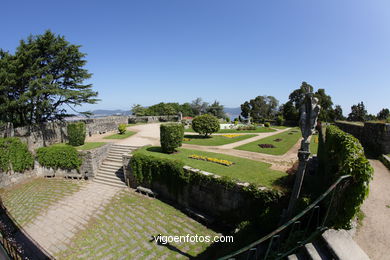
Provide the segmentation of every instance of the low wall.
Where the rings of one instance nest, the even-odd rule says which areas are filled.
[[[381,155],[380,159],[385,166],[390,170],[390,157],[386,155]]]
[[[67,177],[87,179],[93,179],[96,175],[100,166],[103,161],[107,156],[109,150],[112,145],[111,143],[108,143],[103,146],[91,150],[83,151],[79,152],[83,158],[83,162],[79,170],[66,170],[58,169],[56,170],[42,166],[35,160],[34,168],[23,173],[13,172],[5,173],[0,171],[0,188],[16,184],[23,181],[33,177],[41,176],[50,177]]]
[[[346,122],[342,122],[340,121],[335,123],[339,128],[345,132],[349,133],[356,137],[362,144],[366,148],[373,152],[380,154],[390,154],[390,124],[382,123],[377,123],[367,122],[362,125]]]
[[[221,176],[206,172],[186,166],[183,169],[190,174],[199,174],[212,176],[211,181],[188,184],[184,185],[179,193],[172,193],[165,184],[154,182],[149,185],[144,183],[138,183],[133,174],[130,165],[131,155],[123,155],[123,161],[126,184],[132,188],[139,186],[147,187],[158,193],[159,197],[173,202],[181,207],[192,209],[212,218],[218,219],[223,222],[228,223],[237,223],[250,217],[253,217],[253,213],[257,211],[256,216],[259,217],[261,212],[271,205],[275,206],[277,201],[282,197],[281,193],[274,196],[270,195],[269,201],[265,202],[264,198],[268,192],[275,194],[275,191],[264,187],[258,188],[263,194],[255,198],[243,190],[250,184],[248,183],[237,183],[231,187],[227,188],[223,183],[218,181]]]
[[[97,118],[82,120],[78,120],[86,123],[86,134],[90,136],[94,134],[104,134],[104,133],[117,130],[119,124],[128,124],[129,120],[129,116],[109,116],[107,117]]]
[[[128,122],[131,123],[151,123],[164,122],[173,121],[175,122],[180,121],[180,116],[178,115],[173,115],[169,116],[131,116],[128,118]]]

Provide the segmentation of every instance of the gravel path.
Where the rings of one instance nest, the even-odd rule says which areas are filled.
[[[390,259],[390,179],[390,172],[379,160],[369,160],[374,169],[374,177],[370,184],[370,192],[368,198],[363,202],[362,209],[365,215],[362,226],[357,231],[354,237],[354,239],[369,256],[373,260],[379,260]]]

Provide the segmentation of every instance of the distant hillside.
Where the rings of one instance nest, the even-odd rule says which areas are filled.
[[[122,110],[116,109],[118,110],[94,110],[90,112],[92,112],[94,116],[102,117],[103,116],[120,115],[131,115],[131,111],[127,110]]]
[[[235,117],[236,118],[240,115],[241,111],[241,108],[240,107],[232,108],[225,107],[224,110],[224,111],[230,118],[232,121]]]

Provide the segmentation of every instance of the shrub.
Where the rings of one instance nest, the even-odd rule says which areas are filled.
[[[86,127],[84,122],[78,122],[74,123],[69,123],[67,126],[67,130],[68,134],[69,144],[73,146],[79,146],[84,144],[86,136]]]
[[[284,124],[285,120],[283,116],[282,115],[278,115],[280,116],[277,116],[276,120],[276,124],[280,126],[282,126]]]
[[[12,169],[13,171],[18,172],[22,172],[33,167],[34,163],[34,159],[32,154],[28,150],[27,145],[19,139],[15,137],[11,137],[7,138],[0,138],[0,170],[6,172]]]
[[[178,123],[170,123],[168,124],[164,124],[160,125],[160,141],[163,152],[168,153],[172,153],[174,152],[176,148],[180,147],[182,144],[183,139],[184,135],[184,128],[182,124]]]
[[[207,136],[211,134],[219,131],[220,127],[220,125],[218,119],[214,116],[207,114],[206,114],[195,117],[192,122],[192,126],[193,130],[201,135]]]
[[[125,134],[126,132],[127,125],[125,124],[119,124],[118,127],[119,134]]]
[[[246,130],[255,130],[258,128],[254,125],[248,125],[244,126],[240,126],[236,129],[239,131]]]
[[[270,123],[269,122],[265,122],[264,125],[266,127],[270,127]]]
[[[363,147],[357,139],[351,135],[344,132],[335,126],[328,126],[326,129],[326,136],[324,139],[322,131],[320,131],[320,138],[318,153],[319,162],[322,175],[327,179],[327,184],[334,183],[341,175],[350,175],[352,176],[337,194],[335,198],[336,200],[337,209],[332,210],[331,222],[335,228],[350,228],[351,221],[359,211],[361,205],[368,194],[369,190],[369,182],[372,178],[373,170],[369,162],[365,156]]]
[[[51,146],[47,147],[44,147],[37,149],[37,159],[40,165],[44,166],[48,168],[58,169],[58,168],[67,170],[78,169],[82,165],[82,160],[80,156],[75,148],[71,146]]]

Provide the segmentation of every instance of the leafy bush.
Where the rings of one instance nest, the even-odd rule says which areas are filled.
[[[184,128],[182,124],[178,123],[170,123],[168,124],[164,124],[160,125],[160,141],[163,152],[168,153],[172,153],[176,150],[174,149],[180,147],[182,144],[183,139],[184,135]]]
[[[71,146],[50,146],[48,147],[44,147],[37,149],[37,159],[40,165],[44,166],[48,168],[58,169],[58,168],[67,170],[78,169],[82,165],[82,160],[80,156],[75,148]]]
[[[266,127],[270,127],[270,123],[269,122],[265,122],[264,125]]]
[[[74,123],[69,123],[67,126],[67,130],[68,134],[69,144],[73,146],[79,146],[84,144],[86,136],[86,127],[84,122],[78,122]]]
[[[276,120],[276,124],[280,126],[282,126],[283,125],[285,120],[283,116],[282,115],[278,115],[280,116],[277,116]]]
[[[334,183],[341,175],[351,175],[352,177],[347,184],[343,186],[341,191],[337,192],[336,201],[337,209],[332,210],[331,222],[335,228],[350,228],[351,221],[359,211],[361,205],[368,194],[369,190],[369,182],[372,178],[373,170],[369,162],[365,156],[363,147],[357,139],[351,135],[344,132],[335,126],[328,126],[326,129],[326,135],[324,139],[321,130],[318,154],[320,166],[319,167],[327,180],[327,184]]]
[[[119,134],[125,134],[127,126],[126,124],[119,124],[118,127]]]
[[[8,138],[0,138],[0,170],[6,172],[12,169],[13,171],[18,172],[22,172],[33,167],[34,163],[34,159],[32,154],[28,150],[27,145],[25,144],[19,139],[15,137],[10,137]]]
[[[211,134],[219,131],[220,127],[220,125],[218,119],[214,116],[207,114],[206,114],[195,117],[192,122],[192,126],[193,130],[201,135],[207,136]]]

